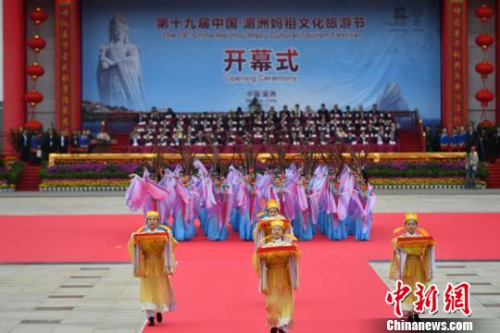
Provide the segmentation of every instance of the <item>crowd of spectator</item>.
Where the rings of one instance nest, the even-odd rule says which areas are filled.
[[[424,130],[426,141],[426,150],[429,152],[457,152],[461,151],[466,152],[470,152],[473,146],[478,155],[480,161],[485,162],[493,161],[500,157],[500,127],[498,127],[492,132],[481,126],[474,127],[471,123],[467,126],[453,127],[450,133],[446,127],[439,126],[433,131],[430,126],[426,126]]]
[[[150,113],[139,113],[133,132],[130,136],[130,145],[134,147],[159,145],[164,146],[194,145],[199,146],[213,145],[230,146],[243,142],[253,144],[266,144],[279,143],[293,145],[326,145],[337,142],[341,139],[345,142],[352,145],[398,145],[398,128],[391,114],[379,111],[377,105],[373,105],[371,110],[365,112],[361,106],[356,110],[351,110],[348,105],[343,111],[335,104],[329,111],[324,103],[319,110],[313,111],[308,105],[303,111],[298,103],[291,111],[286,105],[278,112],[272,106],[268,112],[263,111],[259,104],[251,105],[251,110],[246,112],[239,109],[225,113],[188,113],[176,114],[171,109],[161,112],[154,110]]]
[[[90,145],[89,144],[92,137],[90,130],[73,131],[69,137],[64,130],[57,133],[53,129],[49,129],[45,132],[40,130],[32,132],[25,129],[21,129],[17,136],[17,147],[20,154],[21,160],[34,164],[38,164],[43,160],[47,160],[50,153],[86,152],[89,152]]]

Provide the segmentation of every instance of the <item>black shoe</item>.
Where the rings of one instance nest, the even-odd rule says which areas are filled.
[[[272,329],[271,327],[270,333],[277,333],[278,331],[279,330],[275,327],[273,327]]]
[[[415,322],[420,322],[422,321],[419,316],[419,314],[414,314],[413,318]]]
[[[163,319],[162,314],[163,313],[156,313],[156,319],[158,323],[161,323]]]
[[[409,315],[407,319],[409,323],[410,321],[410,323],[414,322],[414,316],[413,315]]]
[[[153,326],[155,325],[154,321],[154,317],[149,317],[148,327],[149,326]]]

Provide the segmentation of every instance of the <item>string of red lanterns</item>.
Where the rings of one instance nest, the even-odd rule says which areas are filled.
[[[36,28],[35,34],[27,41],[28,48],[34,53],[35,61],[26,67],[26,74],[31,78],[31,89],[24,95],[24,99],[28,104],[32,116],[30,120],[25,123],[25,127],[35,130],[41,129],[42,125],[39,121],[35,119],[35,114],[36,106],[43,101],[44,96],[36,89],[37,81],[45,72],[44,68],[37,62],[39,52],[43,50],[46,46],[46,42],[44,38],[39,35],[39,26],[48,19],[48,14],[39,7],[38,7],[29,14],[29,18],[34,24]]]
[[[485,110],[488,105],[494,98],[494,94],[486,88],[486,81],[489,75],[494,72],[494,66],[486,60],[486,53],[488,49],[494,42],[494,37],[485,32],[485,26],[487,22],[493,15],[493,10],[490,6],[483,4],[475,9],[475,15],[482,21],[482,33],[478,35],[475,39],[476,44],[480,47],[483,52],[483,60],[476,65],[475,68],[476,72],[480,74],[483,84],[483,88],[476,92],[475,96],[476,100],[480,102],[483,109],[481,116],[483,120],[485,116]]]

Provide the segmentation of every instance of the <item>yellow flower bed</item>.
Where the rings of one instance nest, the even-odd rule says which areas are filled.
[[[15,184],[9,184],[5,182],[0,182],[0,189],[13,189],[15,188]]]
[[[454,177],[432,178],[390,178],[374,177],[369,180],[372,185],[465,185],[465,179],[461,177]],[[484,181],[476,180],[476,184],[483,185],[487,184]]]
[[[42,188],[55,187],[128,187],[130,180],[128,179],[53,179],[46,179],[38,186]]]

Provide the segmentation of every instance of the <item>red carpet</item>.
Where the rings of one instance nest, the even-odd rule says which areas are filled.
[[[137,215],[80,215],[76,216],[0,216],[0,262],[6,263],[25,262],[116,262],[129,260],[126,245],[130,233],[142,224],[141,217]],[[424,213],[420,214],[421,226],[434,236],[438,243],[437,253],[438,259],[500,259],[500,248],[495,246],[500,228],[500,213]],[[321,258],[325,260],[388,259],[390,255],[390,240],[393,236],[392,231],[401,224],[404,214],[394,213],[375,214],[370,242],[356,242],[350,239],[342,242],[333,242],[319,237],[311,242],[301,242],[306,256],[313,255],[317,259]],[[233,237],[227,243],[215,243],[208,241],[201,235],[189,242],[180,244],[179,255],[186,260],[196,259],[211,260],[218,258],[222,259],[245,260],[247,255],[246,244]],[[222,257],[214,257],[215,252],[228,247],[232,250],[216,253]]]
[[[403,214],[376,214],[370,242],[357,242],[353,241],[333,242],[321,237],[311,242],[301,242],[300,246],[303,253],[301,264],[301,287],[296,296],[296,327],[293,332],[335,331],[342,332],[374,331],[366,319],[392,317],[392,309],[384,303],[384,298],[387,288],[368,264],[369,259],[389,259],[391,254],[390,240],[394,229],[401,224]],[[199,237],[189,242],[180,244],[177,254],[179,261],[178,272],[172,280],[178,299],[179,310],[165,316],[165,322],[160,326],[144,330],[148,332],[266,332],[263,298],[257,291],[257,278],[251,266],[252,243],[240,242],[233,233],[229,241],[218,243],[211,242]],[[140,216],[43,216],[17,217],[1,216],[0,221],[3,230],[0,236],[0,262],[6,263],[25,262],[107,262],[128,261],[126,243],[131,231],[142,224]],[[438,240],[437,259],[500,259],[500,249],[496,244],[496,235],[500,232],[499,214],[488,213],[476,214],[421,214],[421,225]]]

